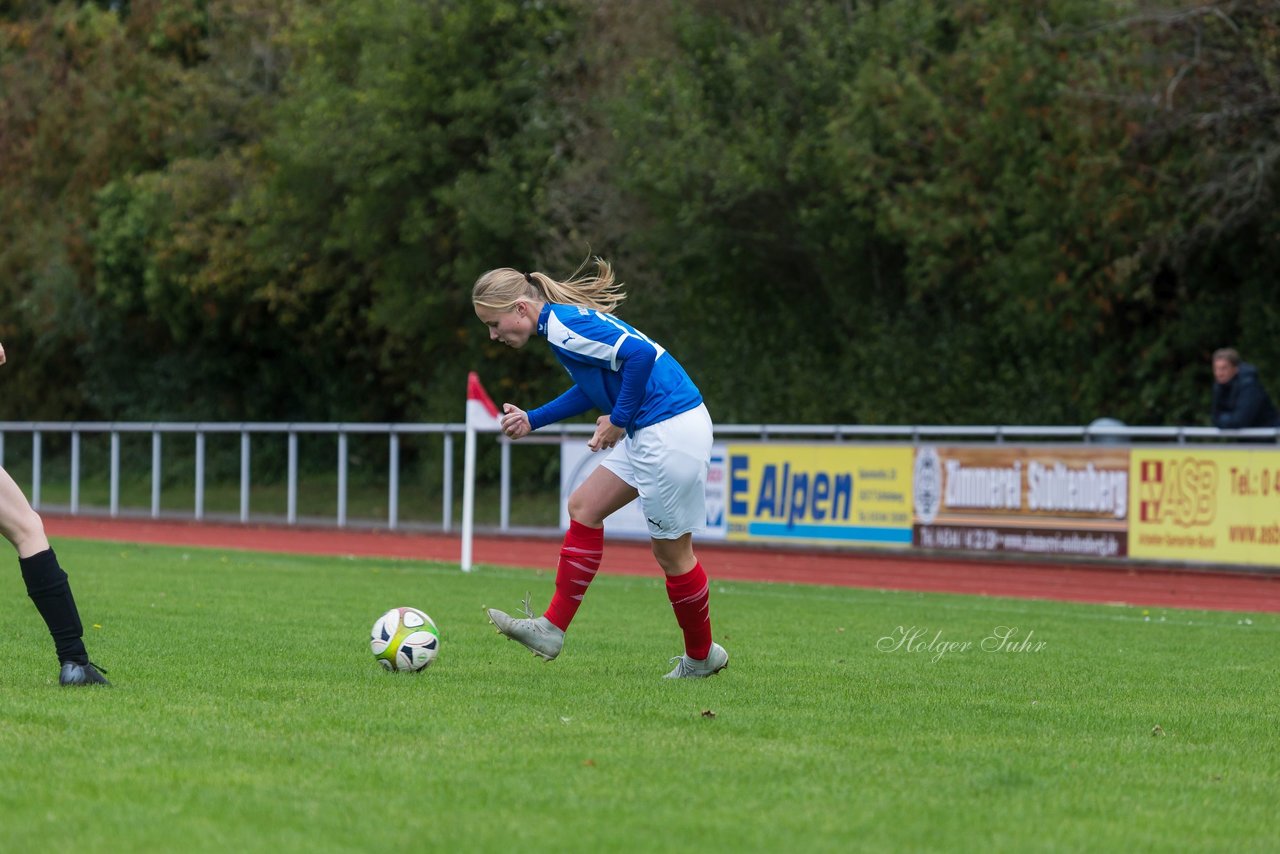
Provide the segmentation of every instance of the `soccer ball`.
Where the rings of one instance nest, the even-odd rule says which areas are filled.
[[[411,607],[400,607],[389,610],[376,621],[371,632],[371,649],[375,659],[386,670],[406,672],[415,672],[423,670],[433,662],[438,654],[440,640],[438,627],[425,612]]]

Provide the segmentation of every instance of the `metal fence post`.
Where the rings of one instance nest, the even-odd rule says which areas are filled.
[[[206,434],[202,431],[197,431],[195,437],[195,481],[194,504],[194,518],[198,521],[204,518],[205,467],[206,445]]]
[[[71,461],[70,484],[70,512],[73,516],[78,514],[79,508],[80,464],[80,432],[73,430],[71,434]]]
[[[242,523],[249,521],[250,489],[250,479],[251,475],[250,464],[250,435],[248,430],[241,430],[240,500],[240,507],[239,518]]]
[[[509,529],[510,511],[510,452],[511,442],[503,436],[500,445],[501,450],[500,497],[500,528],[503,532]]]
[[[399,463],[399,435],[392,430],[389,439],[389,469],[388,476],[389,480],[388,493],[388,528],[392,530],[396,529],[398,521]]]
[[[446,431],[444,435],[443,450],[443,485],[442,508],[442,529],[446,533],[451,531],[452,503],[453,451],[454,443],[453,436],[451,432]]]
[[[110,436],[110,459],[109,490],[109,513],[111,517],[117,517],[119,513],[120,450],[120,435],[118,431],[112,430]]]
[[[294,430],[290,430],[288,434],[287,487],[287,523],[292,525],[297,523],[297,481],[298,459],[298,433]]]
[[[151,518],[158,518],[160,513],[161,485],[161,433],[157,430],[152,430],[152,473],[151,496]]]
[[[338,527],[345,527],[347,520],[347,476],[348,454],[348,437],[346,432],[338,432],[338,466],[337,523]]]
[[[34,430],[32,437],[32,469],[31,504],[33,509],[39,510],[41,506],[41,489],[42,435],[39,430]]]

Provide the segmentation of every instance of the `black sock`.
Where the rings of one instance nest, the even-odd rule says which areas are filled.
[[[83,664],[88,662],[87,651],[82,641],[83,629],[65,571],[60,566],[54,552],[52,548],[19,560],[28,593],[47,625],[54,642],[60,662],[72,661]]]

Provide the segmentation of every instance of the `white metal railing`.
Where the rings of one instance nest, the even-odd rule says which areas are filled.
[[[337,437],[337,503],[335,525],[347,526],[348,437],[354,434],[386,435],[388,443],[388,507],[386,527],[393,530],[400,526],[400,442],[404,435],[438,434],[443,441],[441,530],[452,529],[454,438],[465,434],[465,423],[300,423],[258,422],[80,422],[0,421],[0,462],[3,466],[6,433],[31,434],[31,504],[40,510],[44,433],[62,433],[70,436],[70,476],[69,513],[80,514],[81,437],[87,434],[107,434],[110,439],[109,514],[120,515],[120,439],[122,434],[151,434],[150,516],[161,516],[162,451],[164,436],[194,435],[194,520],[205,519],[205,470],[209,434],[238,434],[240,438],[239,521],[250,522],[250,488],[252,481],[252,437],[261,434],[283,434],[287,437],[286,522],[291,525],[298,523],[298,436],[310,434],[329,434]],[[1007,439],[1126,443],[1144,442],[1185,444],[1190,441],[1278,440],[1280,429],[1266,428],[1226,431],[1210,427],[1131,427],[1103,422],[1084,426],[727,424],[715,426],[717,439],[748,438],[759,440],[857,440],[919,443],[944,439],[1003,442]],[[497,435],[501,453],[499,529],[510,529],[510,441]],[[591,435],[594,424],[565,424],[541,431],[521,441],[526,444],[564,443],[572,436]]]
[[[396,529],[399,525],[399,468],[401,436],[413,434],[439,434],[443,440],[442,487],[443,497],[441,527],[447,532],[452,526],[453,437],[464,432],[464,425],[435,423],[390,424],[382,423],[159,422],[0,422],[0,466],[4,463],[6,433],[31,433],[31,480],[30,501],[37,511],[42,505],[43,434],[60,432],[70,435],[70,478],[69,513],[80,514],[81,436],[88,434],[109,435],[109,514],[116,517],[120,512],[120,434],[151,434],[150,517],[157,518],[161,515],[162,437],[169,435],[195,435],[193,519],[205,519],[205,475],[208,434],[240,434],[239,521],[250,522],[251,438],[255,434],[283,434],[287,437],[286,520],[290,525],[298,523],[298,435],[327,434],[337,437],[337,505],[335,522],[340,528],[347,525],[347,477],[350,454],[348,440],[350,434],[385,434],[388,440],[388,501],[387,528]],[[503,506],[509,506],[509,496],[505,496]]]

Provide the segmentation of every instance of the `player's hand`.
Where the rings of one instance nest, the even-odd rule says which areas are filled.
[[[6,360],[5,351],[4,353],[3,345],[0,345],[0,365],[4,364]]]
[[[625,435],[625,429],[613,425],[608,415],[602,415],[597,420],[596,429],[594,434],[587,444],[590,450],[594,452],[613,448]]]
[[[500,424],[502,431],[512,440],[519,439],[529,434],[532,430],[527,413],[523,410],[510,403],[504,403]]]

